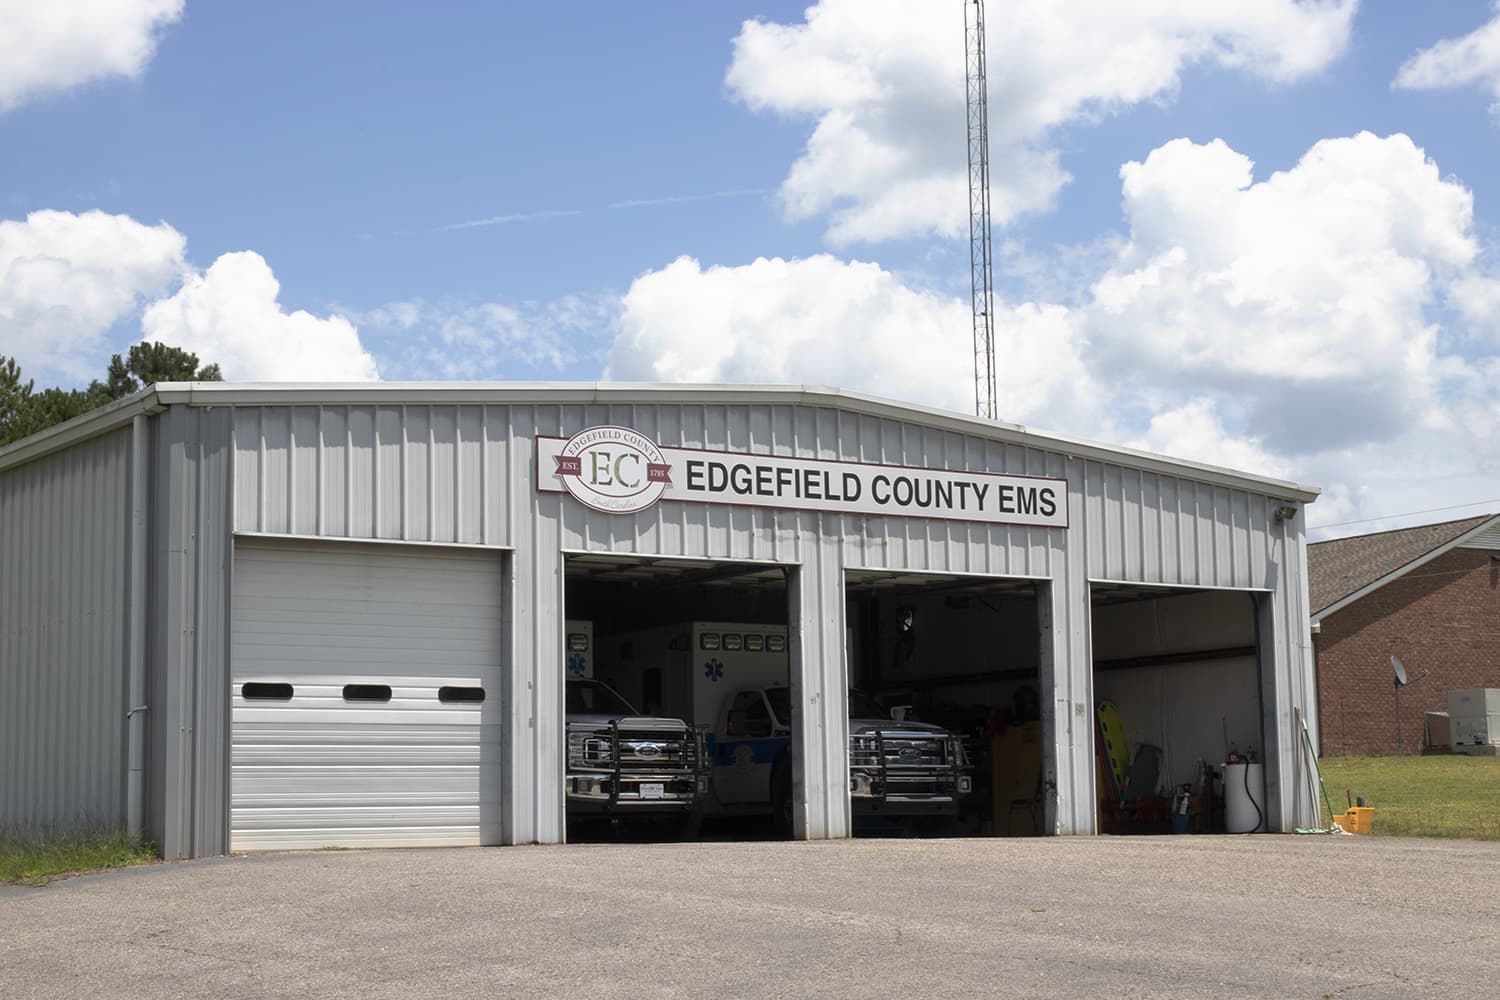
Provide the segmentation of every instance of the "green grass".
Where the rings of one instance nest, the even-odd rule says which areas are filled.
[[[1327,757],[1318,762],[1334,811],[1340,815],[1347,806],[1346,789],[1354,796],[1364,796],[1373,813],[1372,836],[1411,836],[1500,841],[1500,758],[1457,755],[1393,757]]]
[[[27,830],[0,830],[0,883],[18,882],[23,884],[40,885],[64,875],[102,869],[123,867],[156,860],[156,852],[151,844],[128,836],[124,831],[86,827],[80,827],[61,832],[39,832]]]

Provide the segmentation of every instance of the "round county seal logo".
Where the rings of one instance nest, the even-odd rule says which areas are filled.
[[[655,443],[643,434],[627,428],[612,426],[597,426],[581,431],[568,439],[556,457],[556,474],[569,494],[590,508],[606,513],[634,513],[648,508],[660,498],[670,483],[670,466]]]

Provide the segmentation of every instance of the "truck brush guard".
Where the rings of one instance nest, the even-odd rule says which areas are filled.
[[[569,723],[567,730],[567,763],[566,796],[570,803],[614,809],[668,810],[690,808],[707,794],[706,757],[703,732],[694,728],[670,729],[635,727],[629,719],[600,724]]]
[[[876,807],[903,804],[915,806],[956,806],[959,797],[970,791],[969,761],[961,741],[953,735],[919,732],[880,732],[850,735],[850,794],[854,799]]]

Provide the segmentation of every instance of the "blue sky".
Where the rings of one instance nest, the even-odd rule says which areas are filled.
[[[209,4],[179,0],[100,0],[89,15],[0,0],[0,346],[42,384],[80,384],[142,337],[183,344],[239,379],[601,379],[827,383],[962,411],[971,406],[961,3],[866,0],[740,4]],[[1500,101],[1500,28],[1493,3],[1302,0],[1125,5],[1094,0],[1018,0],[989,9],[1001,417],[1031,426],[1246,469],[1325,487],[1309,521],[1337,534],[1500,509],[1500,224],[1495,104]]]

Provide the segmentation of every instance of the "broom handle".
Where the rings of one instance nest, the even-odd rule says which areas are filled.
[[[1334,813],[1311,741],[1309,732],[1305,721],[1299,708],[1294,707],[1294,714],[1301,729],[1302,741],[1317,777],[1324,804],[1328,811],[1330,822],[1332,822]]]

